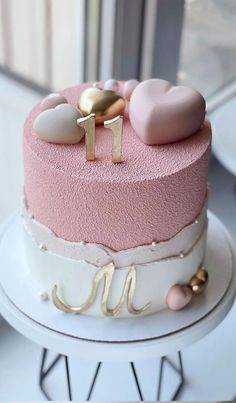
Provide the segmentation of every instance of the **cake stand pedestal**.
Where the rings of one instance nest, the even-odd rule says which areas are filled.
[[[32,288],[32,283],[23,252],[23,244],[19,214],[12,215],[4,225],[0,240],[0,311],[3,317],[18,331],[44,348],[40,373],[40,386],[47,398],[49,397],[44,387],[44,380],[62,357],[65,361],[66,377],[68,384],[68,394],[72,401],[68,356],[99,362],[87,398],[91,396],[102,362],[129,361],[136,383],[140,399],[143,400],[141,388],[133,362],[142,359],[161,358],[159,385],[157,400],[161,399],[161,391],[164,363],[169,363],[180,374],[180,384],[172,399],[176,399],[184,383],[182,360],[180,351],[208,334],[224,319],[234,302],[236,291],[235,258],[232,241],[227,231],[223,225],[212,213],[208,213],[209,220],[207,246],[205,264],[209,273],[209,283],[206,293],[194,299],[188,307],[178,312],[162,311],[156,314],[132,319],[95,318],[84,315],[79,316],[62,314],[49,302],[43,303]],[[47,349],[53,350],[58,354],[55,360],[45,369]],[[172,353],[178,353],[179,363],[178,369],[166,356]]]
[[[41,364],[40,368],[39,381],[39,385],[42,392],[48,401],[52,401],[53,400],[49,394],[45,386],[44,382],[45,380],[61,359],[64,359],[67,386],[68,394],[69,401],[73,401],[72,396],[70,375],[68,357],[61,354],[56,355],[55,359],[46,367],[46,361],[48,353],[48,349],[43,348]],[[179,382],[177,387],[173,393],[170,399],[171,401],[175,401],[179,395],[183,387],[185,382],[183,366],[182,361],[182,355],[180,351],[178,353],[178,367],[173,363],[169,357],[165,356],[160,358],[160,368],[158,380],[157,401],[161,400],[162,387],[163,383],[163,375],[164,365],[167,365],[178,374],[179,378]],[[132,372],[140,401],[144,401],[142,390],[137,374],[134,362],[129,362],[130,368]],[[100,360],[96,366],[95,372],[85,401],[90,401],[102,364]]]

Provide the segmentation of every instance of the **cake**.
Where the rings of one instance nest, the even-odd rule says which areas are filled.
[[[207,187],[208,165],[211,147],[211,127],[205,116],[205,101],[197,91],[183,87],[175,87],[163,80],[154,79],[139,83],[134,80],[124,82],[88,83],[63,90],[60,94],[52,94],[36,106],[26,119],[24,130],[24,192],[22,212],[25,254],[32,280],[45,300],[49,298],[53,308],[59,314],[71,313],[121,318],[152,314],[164,309],[178,310],[184,308],[206,288],[208,277],[204,261],[207,231]]]

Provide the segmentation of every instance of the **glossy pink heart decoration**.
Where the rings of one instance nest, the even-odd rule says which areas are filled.
[[[136,86],[131,96],[129,108],[129,115],[131,124],[136,133],[145,144],[151,145],[166,144],[182,140],[194,134],[203,124],[205,117],[205,101],[201,94],[193,89],[182,86],[172,86],[168,81],[157,79],[150,79],[143,82]]]
[[[189,304],[192,299],[193,295],[193,293],[190,287],[183,285],[173,285],[168,292],[167,296],[166,301],[168,308],[175,311],[183,309],[183,308]]]

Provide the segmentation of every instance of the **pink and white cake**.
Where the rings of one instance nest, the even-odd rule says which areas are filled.
[[[92,87],[92,83],[76,86],[50,96],[34,108],[26,120],[24,131],[24,168],[25,182],[22,215],[24,226],[24,240],[27,259],[33,281],[58,309],[64,312],[101,316],[128,317],[153,313],[166,308],[177,310],[185,307],[195,295],[205,290],[207,282],[207,270],[204,266],[204,259],[207,229],[207,185],[208,165],[211,147],[211,127],[205,116],[205,103],[199,92],[183,87],[174,87],[162,80],[150,80],[138,83],[133,80],[123,83],[110,80],[106,83],[96,83],[97,87],[104,86],[106,90]],[[114,125],[117,115],[124,115],[123,126],[112,126],[114,131],[109,130],[109,125]],[[84,126],[85,116],[97,125]],[[122,145],[122,161],[112,158],[120,154]],[[90,151],[96,154],[87,158]]]

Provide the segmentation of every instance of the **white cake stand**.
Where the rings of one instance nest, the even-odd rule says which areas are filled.
[[[105,361],[130,361],[131,366],[139,392],[140,400],[143,398],[133,361],[158,357],[162,357],[161,364],[159,392],[161,387],[162,371],[164,363],[164,356],[174,352],[178,352],[211,332],[225,317],[233,304],[236,292],[235,257],[233,243],[227,231],[223,225],[212,213],[208,213],[209,221],[206,260],[206,264],[210,279],[206,294],[196,298],[190,306],[183,310],[176,313],[165,311],[153,315],[130,319],[95,318],[83,315],[77,316],[62,314],[49,302],[43,303],[32,288],[27,265],[24,259],[22,247],[21,225],[19,214],[15,214],[7,220],[3,227],[0,243],[0,311],[4,318],[18,331],[44,348],[40,380],[43,389],[43,380],[50,371],[43,369],[48,348],[60,354],[52,364],[50,370],[52,369],[61,356],[65,356],[66,371],[67,375],[69,398],[71,398],[70,382],[67,356],[72,356],[82,359],[99,361],[88,397],[90,398],[101,363]],[[175,399],[183,383],[183,372],[180,352],[179,358],[181,382],[177,392],[174,396]]]

